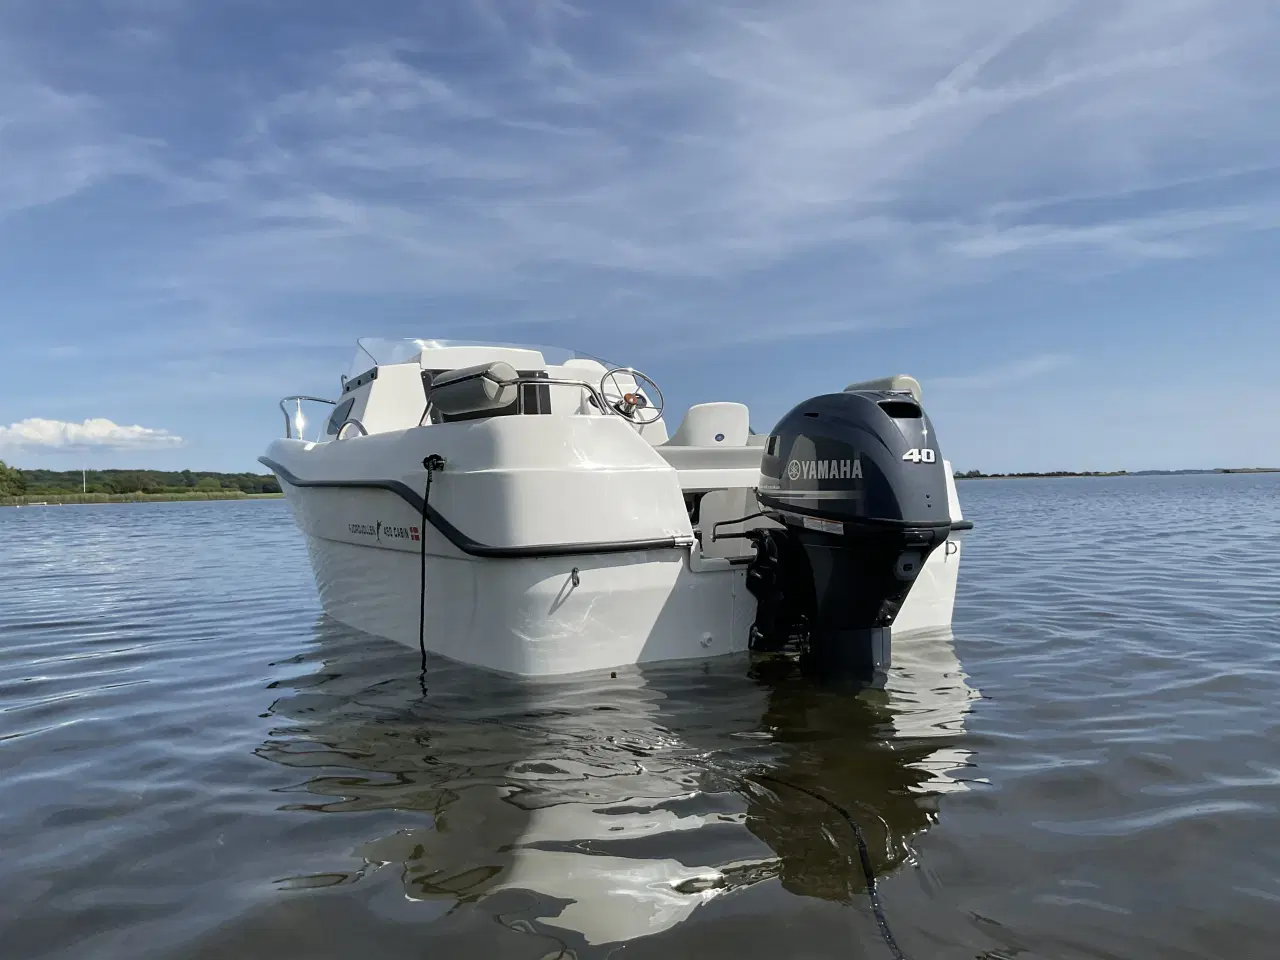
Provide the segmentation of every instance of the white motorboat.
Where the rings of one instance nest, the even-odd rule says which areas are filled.
[[[801,401],[766,435],[752,431],[747,406],[737,402],[696,403],[669,434],[661,391],[649,376],[587,356],[553,348],[431,340],[363,340],[337,400],[293,395],[282,400],[286,429],[260,459],[278,478],[308,545],[322,606],[330,616],[353,627],[476,666],[521,676],[559,675],[639,663],[797,648],[819,662],[882,671],[889,663],[892,638],[918,629],[950,626],[965,528],[950,464],[942,457],[915,378],[896,376],[858,383]],[[314,440],[304,439],[303,402],[322,402],[334,408]]]

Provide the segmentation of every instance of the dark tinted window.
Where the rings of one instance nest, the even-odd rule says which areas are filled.
[[[348,418],[355,401],[354,396],[340,403],[335,409],[327,424],[326,431],[328,435],[335,435],[341,426]]]

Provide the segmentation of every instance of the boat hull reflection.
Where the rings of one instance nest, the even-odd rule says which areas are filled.
[[[835,807],[849,811],[862,826],[877,874],[887,873],[910,859],[912,837],[936,821],[940,796],[965,787],[964,719],[976,697],[957,661],[950,630],[917,634],[896,653],[892,671],[881,687],[817,686],[784,660],[751,663],[744,655],[706,664],[632,668],[563,680],[524,681],[433,659],[424,691],[404,675],[402,650],[325,619],[316,632],[319,670],[286,683],[271,710],[277,728],[258,752],[273,763],[326,769],[303,783],[294,810],[329,813],[397,810],[407,825],[347,852],[356,860],[343,882],[358,882],[375,872],[396,871],[408,899],[453,902],[454,910],[488,910],[514,928],[548,936],[576,950],[651,936],[688,921],[704,906],[761,884],[775,884],[791,894],[845,903],[865,892],[851,833]],[[817,801],[803,790],[818,792],[836,806]]]

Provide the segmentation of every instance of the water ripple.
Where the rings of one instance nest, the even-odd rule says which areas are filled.
[[[810,789],[851,813],[862,829],[895,935],[910,958],[1269,957],[1280,926],[1280,554],[1280,477],[1227,476],[962,483],[965,511],[978,525],[966,542],[955,630],[901,644],[884,690],[820,686],[782,665],[735,659],[526,685],[433,660],[424,696],[414,654],[320,617],[305,551],[283,502],[124,505],[0,511],[0,548],[10,587],[0,611],[0,757],[6,780],[0,815],[0,941],[19,958],[418,956],[522,958],[631,956],[884,957],[848,825]]]

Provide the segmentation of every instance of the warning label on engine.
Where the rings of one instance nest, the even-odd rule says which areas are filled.
[[[808,516],[804,516],[802,521],[805,528],[836,535],[842,535],[844,531],[844,526],[842,522],[829,520]]]

